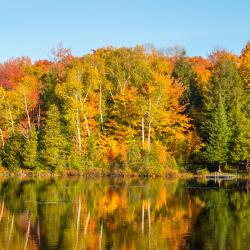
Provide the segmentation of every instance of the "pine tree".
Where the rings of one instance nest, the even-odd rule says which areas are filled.
[[[37,148],[38,150],[38,142],[37,133],[35,129],[32,129],[29,134],[29,136],[24,145],[22,156],[23,158],[23,165],[25,168],[34,169],[37,167],[38,153]]]
[[[181,58],[176,64],[175,66],[172,74],[173,78],[174,78],[178,80],[184,85],[186,89],[182,97],[181,102],[183,104],[189,104],[188,109],[196,107],[201,105],[201,99],[199,91],[197,85],[197,76],[195,72],[194,72],[190,63],[188,62],[183,58]]]
[[[243,93],[243,82],[236,65],[234,61],[230,59],[231,60],[220,60],[213,70],[212,76],[209,82],[208,89],[205,98],[205,111],[208,115],[214,110],[218,103],[219,95],[224,101],[225,109],[228,115],[230,124],[231,114],[240,101],[241,97]],[[209,115],[207,118],[209,119]]]
[[[213,114],[209,130],[209,135],[208,144],[206,150],[206,157],[209,162],[218,163],[219,165],[219,172],[220,170],[220,165],[227,162],[228,154],[228,145],[230,133],[229,126],[228,128],[226,113],[223,101],[221,97],[219,97],[218,105]]]
[[[60,118],[60,114],[58,109],[56,105],[51,105],[48,110],[47,113],[47,117],[45,127],[43,132],[42,141],[41,158],[46,167],[47,167],[51,170],[59,169],[60,168],[66,164],[65,161],[65,151],[67,143],[66,142],[64,135],[62,134]]]
[[[12,171],[21,167],[22,163],[22,155],[21,153],[23,149],[23,143],[24,145],[23,139],[24,139],[22,135],[18,134],[12,134],[6,143],[1,153],[2,162],[4,167],[6,167],[10,170]]]
[[[250,132],[249,134],[250,128],[250,120],[247,116],[240,108],[241,107],[236,107],[234,113],[234,118],[232,126],[232,136],[230,146],[230,158],[233,163],[241,162],[246,161],[250,158]]]
[[[249,127],[249,118],[247,118],[247,112],[245,111],[247,106],[247,93],[235,62],[231,59],[223,59],[218,62],[213,71],[205,97],[204,104],[204,109],[203,111],[206,119],[204,125],[203,136],[208,145],[210,144],[211,130],[211,121],[214,121],[214,117],[218,111],[218,105],[221,100],[223,100],[223,104],[226,116],[227,125],[230,129],[230,133],[227,138],[229,155],[228,160],[231,162],[243,161],[247,156],[249,141],[248,131],[247,127]]]

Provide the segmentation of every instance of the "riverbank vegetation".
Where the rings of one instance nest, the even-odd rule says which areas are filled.
[[[100,172],[115,172],[135,173],[145,175],[163,175],[169,172],[194,171],[200,168],[221,169],[229,165],[236,169],[240,166],[246,166],[250,157],[250,43],[248,43],[239,57],[225,50],[213,51],[208,58],[196,57],[188,57],[183,49],[160,50],[138,46],[134,48],[116,48],[110,47],[98,49],[82,57],[73,56],[70,50],[60,46],[52,52],[54,57],[50,60],[39,60],[33,63],[26,57],[12,59],[0,64],[0,144],[1,165],[8,170],[16,172],[20,170],[61,172],[71,170],[90,171],[94,169]]]

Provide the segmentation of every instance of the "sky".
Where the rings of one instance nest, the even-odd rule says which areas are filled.
[[[91,52],[91,49],[108,46],[120,47],[125,46],[130,47],[140,44],[152,43],[158,48],[165,48],[177,45],[183,46],[186,50],[188,55],[193,56],[197,55],[206,56],[215,48],[225,48],[238,55],[250,38],[250,0],[244,0],[0,0],[0,63],[12,57],[29,56],[33,60],[48,58],[52,48],[61,43],[66,47],[70,47],[74,55],[81,55]]]

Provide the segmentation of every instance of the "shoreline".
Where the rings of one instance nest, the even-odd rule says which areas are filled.
[[[122,171],[112,171],[96,169],[84,170],[80,170],[70,169],[72,170],[54,171],[56,172],[45,170],[40,170],[36,171],[28,170],[23,170],[15,172],[14,171],[4,170],[0,171],[0,176],[5,177],[19,177],[23,178],[32,177],[81,177],[100,178],[104,177],[119,178],[166,178],[173,179],[171,178],[190,179],[196,176],[195,175],[189,172],[167,172],[164,174],[145,174],[137,173]]]
[[[221,173],[213,172],[205,174],[196,174],[189,172],[178,172],[173,170],[164,172],[163,174],[149,173],[148,175],[147,173],[143,174],[141,173],[127,172],[123,170],[117,171],[111,171],[104,169],[85,169],[83,170],[71,169],[60,171],[38,170],[26,170],[10,171],[0,167],[0,176],[9,178],[14,177],[22,178],[47,177],[51,178],[62,177],[72,177],[107,178],[157,178],[176,179],[174,178],[183,179],[193,179],[191,178],[201,179],[209,181],[214,179],[229,180],[229,178],[220,178],[221,176],[228,177],[228,176],[233,177],[231,180],[238,179],[249,179],[250,176],[246,174],[240,174],[236,175],[235,173]]]

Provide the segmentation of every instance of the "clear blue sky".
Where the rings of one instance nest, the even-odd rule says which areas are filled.
[[[158,47],[167,47],[178,44],[186,48],[188,55],[199,55],[206,56],[213,48],[218,47],[226,48],[235,53],[239,53],[250,38],[250,0],[245,0],[0,0],[0,63],[11,57],[26,55],[35,60],[39,58],[47,58],[52,47],[61,42],[67,47],[71,47],[74,54],[79,55],[87,53],[92,49],[109,45],[118,46],[133,46],[137,44],[153,43]]]

